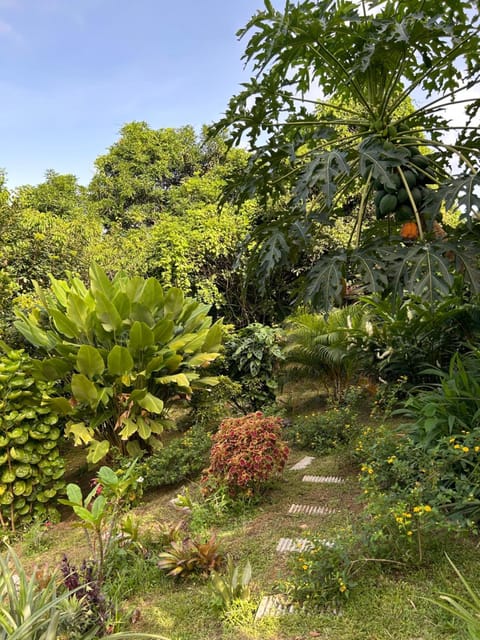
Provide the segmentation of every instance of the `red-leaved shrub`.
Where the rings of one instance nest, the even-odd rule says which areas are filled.
[[[213,444],[210,455],[210,466],[204,471],[202,479],[203,485],[207,493],[220,486],[226,486],[232,495],[243,493],[251,494],[260,490],[264,484],[284,468],[289,452],[287,444],[281,438],[282,419],[277,417],[266,417],[260,412],[255,412],[239,418],[228,418],[222,421],[219,430],[213,437]]]

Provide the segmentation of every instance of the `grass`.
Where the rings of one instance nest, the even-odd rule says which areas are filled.
[[[224,552],[231,554],[236,562],[243,563],[248,557],[253,569],[253,602],[240,605],[226,621],[212,608],[212,596],[205,578],[195,577],[182,581],[167,578],[151,562],[147,568],[141,563],[120,567],[115,578],[117,593],[126,598],[126,608],[141,614],[132,630],[160,633],[174,640],[300,640],[313,637],[324,640],[458,640],[464,637],[461,629],[455,627],[448,613],[427,601],[440,592],[462,590],[457,578],[444,554],[445,550],[469,582],[475,585],[479,564],[475,538],[440,537],[434,563],[414,569],[369,567],[361,576],[340,614],[323,611],[307,614],[303,612],[254,622],[254,613],[262,596],[273,593],[277,585],[289,576],[290,554],[277,554],[275,549],[279,537],[303,537],[308,533],[317,533],[326,539],[332,539],[340,529],[354,524],[362,510],[361,494],[356,480],[357,470],[345,453],[315,458],[305,473],[313,475],[340,475],[346,479],[344,484],[309,484],[301,482],[305,471],[286,471],[260,504],[218,520],[212,527]],[[31,557],[24,548],[23,556],[27,566],[46,563],[54,567],[64,551],[76,563],[89,554],[81,532],[69,520],[53,527],[48,535],[52,536],[48,549]],[[155,527],[160,522],[179,520],[181,516],[169,501],[179,492],[175,490],[152,493],[134,510],[144,531],[149,530],[151,539],[155,541]],[[328,506],[338,511],[324,517],[287,513],[291,502]],[[288,467],[310,452],[293,451]]]

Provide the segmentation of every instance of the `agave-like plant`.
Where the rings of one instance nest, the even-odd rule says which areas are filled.
[[[253,77],[233,99],[213,131],[228,131],[230,144],[247,142],[252,153],[246,172],[237,176],[227,196],[243,201],[255,194],[267,211],[275,210],[247,241],[260,273],[293,266],[310,250],[316,227],[339,215],[354,217],[355,227],[347,251],[322,256],[311,265],[303,292],[310,303],[330,304],[341,301],[343,278],[359,277],[370,291],[394,290],[398,295],[406,288],[420,295],[445,293],[459,268],[472,288],[479,289],[480,279],[474,258],[461,243],[447,241],[441,222],[441,207],[460,206],[464,223],[470,224],[480,211],[479,132],[473,120],[480,107],[480,100],[470,92],[480,79],[480,16],[469,1],[399,0],[344,1],[320,0],[286,1],[282,12],[269,0],[264,0],[264,5],[238,34],[249,37],[243,60],[252,67]],[[442,111],[450,105],[467,106],[467,117],[457,126]],[[364,235],[366,212],[374,205],[379,221],[368,238]],[[413,106],[412,95],[423,95],[421,106]],[[357,207],[348,206],[353,197]]]
[[[284,348],[284,358],[283,369],[286,379],[292,379],[310,377],[321,381],[336,401],[340,400],[353,377],[360,369],[362,365],[361,350],[357,348],[356,338],[364,334],[368,317],[361,304],[332,310],[329,314],[313,313],[303,313],[290,317],[286,323],[286,340]]]

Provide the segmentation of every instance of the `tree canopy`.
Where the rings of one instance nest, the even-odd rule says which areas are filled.
[[[231,100],[225,115],[212,130],[228,132],[230,145],[246,142],[253,154],[245,172],[231,183],[227,196],[240,202],[255,195],[263,206],[276,202],[278,215],[260,224],[255,235],[256,264],[265,275],[280,267],[293,267],[304,252],[314,225],[330,223],[334,217],[345,214],[344,197],[357,189],[360,201],[349,251],[325,256],[310,269],[303,294],[311,301],[325,304],[340,299],[345,280],[360,275],[370,291],[392,289],[398,293],[407,288],[434,295],[451,285],[454,270],[462,270],[472,287],[478,287],[478,277],[464,247],[447,247],[438,230],[442,207],[459,206],[466,225],[478,217],[480,180],[477,171],[479,157],[478,130],[474,122],[480,100],[470,97],[469,89],[476,86],[480,75],[478,17],[470,2],[454,1],[445,6],[432,1],[343,2],[304,0],[295,4],[287,0],[283,11],[277,11],[269,0],[265,0],[263,10],[258,10],[238,36],[249,36],[244,56],[254,75]],[[377,195],[377,204],[388,194],[377,216],[385,219],[384,229],[366,239],[362,235],[366,206]],[[421,241],[421,249],[402,242],[394,223],[414,222]],[[466,104],[467,121],[458,125],[449,121],[443,110],[452,104]],[[401,106],[421,94],[422,104],[405,114]],[[454,259],[445,257],[454,249]],[[394,241],[387,249],[387,237]]]

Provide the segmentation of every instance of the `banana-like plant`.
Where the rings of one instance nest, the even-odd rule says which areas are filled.
[[[17,310],[16,327],[29,342],[47,353],[47,357],[37,362],[37,374],[51,380],[62,380],[69,396],[50,400],[56,408],[71,416],[65,432],[74,438],[76,444],[89,445],[88,460],[95,463],[105,457],[112,445],[124,452],[137,456],[143,447],[154,448],[164,428],[170,424],[166,417],[166,411],[171,403],[192,393],[193,388],[215,384],[215,378],[202,376],[201,370],[218,356],[222,337],[221,320],[212,325],[208,306],[184,296],[181,290],[172,288],[165,292],[155,278],[128,277],[120,272],[111,281],[102,269],[95,265],[90,268],[90,284],[88,288],[76,277],[60,281],[50,275],[51,287],[46,292],[35,286],[40,306],[29,315]]]

